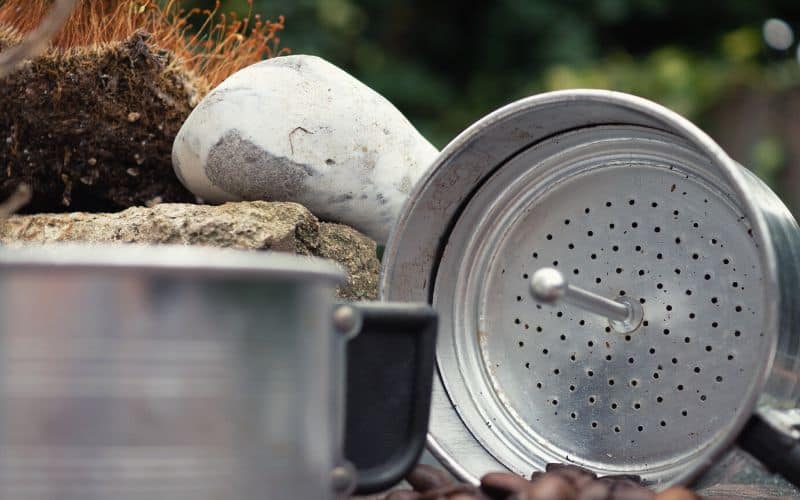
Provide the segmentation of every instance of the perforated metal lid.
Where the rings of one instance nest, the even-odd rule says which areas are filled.
[[[671,469],[711,442],[741,411],[742,394],[763,360],[761,282],[758,255],[745,218],[732,201],[698,170],[701,159],[661,134],[633,128],[607,127],[568,133],[520,155],[489,180],[473,198],[453,228],[439,267],[433,304],[444,313],[442,330],[452,332],[438,347],[445,388],[459,403],[459,414],[489,452],[518,470],[565,459],[611,472]],[[642,326],[630,332],[617,332],[604,318],[567,305],[552,307],[534,302],[528,294],[529,277],[544,265],[560,269],[575,283],[606,297],[628,297],[643,307]]]
[[[440,315],[440,339],[437,352],[441,386],[431,428],[433,449],[461,476],[470,480],[500,465],[525,475],[551,461],[570,461],[604,473],[638,473],[655,485],[684,481],[733,438],[733,433],[750,414],[773,348],[772,333],[764,333],[768,320],[762,257],[744,207],[712,162],[687,141],[656,128],[622,124],[584,127],[545,137],[498,167],[472,191],[451,224],[436,263],[431,299]],[[605,318],[569,304],[550,305],[539,303],[529,293],[530,276],[544,267],[556,268],[573,284],[606,298],[633,302],[643,315],[632,328],[616,328]]]

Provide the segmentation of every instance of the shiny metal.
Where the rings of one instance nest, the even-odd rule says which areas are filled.
[[[628,314],[623,320],[609,319],[608,323],[610,327],[619,333],[631,333],[636,331],[642,326],[644,318],[644,307],[638,302],[636,302],[627,297],[621,297],[617,300],[626,306]]]
[[[614,92],[584,90],[547,93],[518,101],[487,116],[450,143],[412,193],[386,246],[380,292],[383,300],[431,300],[441,316],[429,448],[457,477],[474,482],[484,473],[504,467],[525,476],[550,461],[568,461],[605,473],[637,473],[657,488],[689,481],[729,447],[758,404],[770,407],[795,408],[799,393],[797,290],[800,285],[800,232],[795,221],[771,190],[726,155],[709,137],[679,115],[644,99]],[[530,275],[543,266],[553,266],[602,295],[641,304],[643,315],[635,333],[625,333],[574,308],[546,308],[527,302]]]
[[[361,330],[362,320],[361,316],[358,310],[351,306],[346,304],[335,306],[332,318],[334,328],[339,333],[348,339],[354,337]]]
[[[553,268],[545,267],[536,271],[530,281],[530,290],[533,297],[540,302],[556,305],[560,300],[586,311],[602,316],[612,321],[622,323],[631,321],[634,316],[634,309],[642,307],[629,302],[615,301],[568,283],[561,272]]]
[[[0,251],[0,499],[129,500],[200,500],[274,498],[332,498],[331,474],[340,451],[342,401],[336,401],[338,380],[331,375],[343,371],[335,351],[331,314],[333,291],[344,276],[333,266],[320,260],[282,255],[180,247],[131,247],[54,246]]]
[[[331,481],[333,491],[337,499],[345,499],[350,498],[351,494],[355,491],[357,484],[357,472],[353,465],[346,461],[333,468],[331,474]]]

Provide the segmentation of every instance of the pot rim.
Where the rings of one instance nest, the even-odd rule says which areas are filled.
[[[29,244],[0,247],[0,273],[24,271],[51,272],[55,271],[134,272],[163,275],[183,275],[248,278],[252,279],[275,278],[294,280],[314,281],[321,280],[333,283],[344,282],[345,275],[337,264],[317,257],[293,255],[274,251],[251,251],[227,248],[193,247],[182,245],[151,245],[126,243],[114,244],[72,243],[55,243],[42,245]]]
[[[425,216],[432,220],[441,219],[441,215],[431,215],[432,202],[426,194],[442,182],[440,169],[447,163],[452,170],[454,156],[472,148],[474,154],[480,154],[474,144],[489,128],[508,121],[533,108],[569,102],[593,102],[639,114],[644,121],[657,124],[657,128],[671,132],[683,138],[708,157],[731,188],[752,225],[754,236],[760,248],[759,257],[764,279],[764,331],[768,334],[769,356],[753,385],[754,389],[742,403],[753,410],[771,372],[777,349],[781,299],[777,252],[761,207],[749,192],[750,183],[739,165],[722,150],[707,134],[681,115],[659,104],[643,98],[616,91],[585,89],[575,89],[544,93],[521,99],[498,109],[476,122],[450,142],[412,190],[389,237],[385,250],[379,288],[380,300],[411,300],[422,298],[431,302],[438,261],[453,224],[461,214],[456,208],[449,220],[435,222],[442,229],[439,234],[421,235],[409,227],[415,217]],[[696,459],[697,468],[685,470],[670,482],[688,483],[731,445],[749,419],[750,412],[742,412],[723,439],[710,444]],[[432,421],[428,441],[429,450],[459,478],[474,483],[478,480],[443,444],[435,429],[436,422]],[[415,259],[401,258],[403,243],[408,247],[408,238],[422,237],[435,238],[435,243],[426,247],[424,242],[415,246]],[[451,440],[455,421],[462,425],[461,443],[475,440],[453,409],[453,418],[445,422]],[[411,270],[424,273],[424,285],[398,275]],[[450,406],[449,396],[441,394],[434,397],[441,407]],[[436,390],[444,391],[440,373],[435,383]],[[494,170],[489,170],[473,183],[482,183]],[[472,193],[463,193],[462,207],[471,197]],[[497,460],[493,457],[486,457],[486,465]],[[519,151],[510,151],[512,157]]]

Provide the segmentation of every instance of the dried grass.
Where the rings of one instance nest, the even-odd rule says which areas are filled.
[[[180,0],[169,0],[164,3],[152,0],[81,0],[76,10],[72,13],[65,26],[52,41],[52,51],[63,53],[125,41],[135,33],[143,31],[150,34],[149,41],[159,49],[171,52],[173,63],[202,78],[213,88],[235,71],[266,58],[288,53],[288,49],[280,47],[279,32],[284,29],[284,19],[281,15],[277,21],[264,20],[257,14],[252,14],[252,0],[250,14],[242,18],[233,13],[227,14],[220,11],[218,0],[214,10],[182,9]],[[5,0],[0,6],[0,31],[6,32],[5,39],[18,38],[36,28],[52,6],[52,0]],[[204,22],[199,26],[191,26],[190,18],[200,18]]]

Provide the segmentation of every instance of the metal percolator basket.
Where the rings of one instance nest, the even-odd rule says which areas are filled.
[[[608,91],[567,91],[539,95],[511,104],[482,119],[453,141],[414,190],[386,247],[381,294],[385,300],[428,300],[441,316],[429,447],[458,477],[475,482],[483,473],[504,468],[526,475],[550,462],[572,462],[603,474],[636,473],[657,487],[689,481],[732,443],[754,412],[788,432],[798,397],[798,287],[800,272],[800,230],[786,208],[764,184],[728,157],[711,139],[682,117],[647,100]]]

